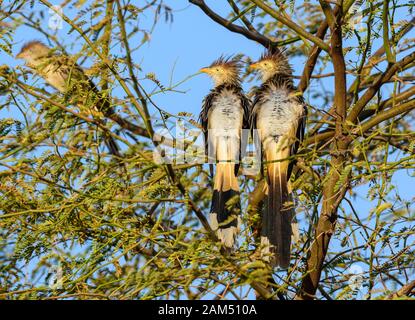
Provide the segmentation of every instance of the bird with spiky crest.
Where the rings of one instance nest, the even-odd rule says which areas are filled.
[[[258,145],[261,147],[263,168],[266,172],[268,191],[265,210],[262,217],[261,238],[261,246],[263,255],[268,259],[273,266],[279,266],[284,269],[289,267],[290,258],[292,229],[291,225],[295,212],[294,206],[288,185],[294,162],[292,160],[295,155],[304,136],[307,108],[301,95],[297,94],[293,82],[292,70],[283,51],[276,49],[266,51],[257,62],[249,67],[260,72],[262,83],[255,91],[250,122]]]
[[[249,129],[250,100],[244,95],[241,85],[239,73],[241,68],[239,60],[230,58],[220,57],[209,66],[200,70],[210,76],[214,82],[214,86],[209,95],[205,97],[200,115],[200,121],[203,128],[205,139],[205,149],[208,156],[215,163],[214,186],[209,220],[212,228],[226,248],[232,248],[241,224],[240,217],[240,194],[237,176],[239,168],[239,163],[244,149],[243,129]]]
[[[113,112],[108,99],[105,99],[92,81],[70,56],[56,54],[55,51],[39,41],[30,41],[23,46],[21,50],[16,56],[16,58],[25,60],[27,66],[43,78],[50,85],[69,98],[69,103],[79,106],[81,110],[86,111],[95,116],[95,120],[104,123],[99,118],[99,114],[107,115]],[[114,139],[108,133],[104,133],[104,140],[111,154],[120,157],[120,148]],[[86,105],[92,106],[92,110],[84,110]]]

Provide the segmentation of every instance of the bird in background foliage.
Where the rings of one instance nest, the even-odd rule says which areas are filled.
[[[296,153],[304,136],[307,108],[302,96],[297,94],[293,82],[292,70],[284,53],[278,49],[273,49],[263,54],[259,61],[251,65],[252,69],[259,71],[262,81],[262,85],[255,90],[250,123],[253,130],[254,139],[261,148],[263,170],[266,169],[266,179],[268,187],[268,193],[266,201],[266,207],[263,213],[261,231],[261,242],[262,254],[274,266],[279,266],[283,268],[289,268],[292,230],[291,225],[295,210],[288,184],[294,163],[291,159]]]
[[[242,134],[243,130],[249,128],[250,101],[245,96],[242,89],[239,75],[241,67],[239,61],[235,59],[221,57],[209,66],[200,70],[210,76],[214,83],[214,87],[209,94],[205,97],[200,115],[200,119],[205,138],[205,149],[209,159],[216,163],[214,177],[214,187],[209,220],[212,228],[225,247],[232,248],[241,223],[240,218],[241,207],[240,202],[240,191],[237,176],[239,168],[239,164],[245,144]]]
[[[51,48],[38,41],[32,41],[25,44],[16,58],[25,60],[27,66],[31,68],[36,73],[45,79],[46,82],[63,94],[68,98],[69,103],[77,105],[82,111],[93,115],[95,120],[104,123],[104,121],[99,119],[99,116],[111,114],[113,111],[108,100],[103,97],[93,82],[76,63],[76,61],[68,56],[56,54]],[[104,140],[111,154],[120,157],[120,149],[117,143],[108,133],[104,133]],[[85,110],[86,106],[93,106],[92,109]]]

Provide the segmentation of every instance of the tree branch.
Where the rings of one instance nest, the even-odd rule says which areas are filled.
[[[390,98],[379,103],[378,107],[376,109],[364,110],[363,110],[359,116],[359,122],[362,122],[380,111],[381,111],[394,105],[395,104],[402,102],[410,98],[415,95],[415,86],[395,96],[390,97]]]
[[[328,174],[328,180],[323,186],[323,192],[322,211],[319,218],[315,235],[315,240],[312,244],[306,266],[307,270],[300,289],[296,297],[298,299],[314,299],[320,280],[324,261],[328,250],[331,237],[334,233],[337,219],[337,209],[347,190],[347,183],[343,184],[340,188],[336,186],[345,165],[345,152],[351,140],[346,134],[344,129],[347,107],[346,67],[343,53],[342,42],[342,9],[338,7],[335,22],[332,29],[331,44],[331,54],[335,77],[335,86],[334,105],[336,109],[335,120],[336,118],[334,140],[331,153],[331,168]]]
[[[394,107],[392,108],[379,113],[376,116],[365,122],[359,127],[355,129],[355,133],[363,133],[369,130],[382,122],[392,118],[396,116],[410,111],[414,109],[415,109],[415,99],[412,99],[412,100]]]
[[[383,10],[382,14],[383,28],[383,38],[384,48],[388,62],[390,63],[394,63],[396,62],[396,58],[393,52],[389,38],[389,20],[388,16],[389,6],[389,0],[383,0]]]
[[[303,71],[300,82],[298,86],[298,91],[303,92],[308,88],[309,82],[318,58],[322,50],[319,46],[315,45],[314,45],[310,52],[310,53]],[[326,33],[328,29],[328,25],[326,20],[325,22],[324,20],[318,29],[316,36],[321,39],[324,39]]]
[[[322,49],[318,45],[314,45],[310,52],[310,53],[305,66],[303,72],[298,88],[299,92],[304,92],[308,87],[310,79],[312,74],[319,55],[320,55]],[[316,38],[317,37],[323,40],[325,36],[328,29],[328,23],[325,19],[320,25],[316,34]],[[352,5],[354,1],[349,1],[344,4],[344,11],[347,12]],[[338,13],[339,7],[336,6],[333,11],[334,16]]]
[[[398,62],[395,63],[388,66],[387,70],[379,76],[377,80],[374,83],[363,95],[356,103],[350,112],[347,118],[348,121],[355,123],[359,116],[361,112],[367,104],[375,95],[383,84],[390,80],[394,74],[410,63],[415,61],[415,52],[411,53]]]
[[[232,0],[228,0],[228,2],[232,8],[237,17],[240,17],[241,21],[243,22],[247,29],[251,31],[251,32],[258,33],[257,31],[248,19],[245,17],[244,12],[240,12],[240,11],[236,3]]]
[[[415,288],[415,280],[412,281],[405,285],[400,289],[396,292],[388,296],[387,299],[397,299],[404,296],[408,296],[412,293]]]
[[[380,58],[384,55],[385,51],[385,50],[384,46],[381,46],[369,59],[368,63],[366,65],[363,69],[363,73],[362,76],[368,75],[369,74],[371,69],[379,62]],[[395,40],[396,42],[407,34],[415,25],[415,19],[414,17],[411,21],[399,30],[395,36]],[[350,87],[348,92],[351,92],[355,90],[358,83],[357,78]]]
[[[250,0],[263,10],[278,21],[285,25],[294,31],[301,36],[317,45],[323,50],[330,53],[330,47],[321,39],[308,32],[291,20],[287,18],[280,14],[276,11],[260,0]]]
[[[320,4],[321,7],[326,18],[326,20],[331,29],[333,30],[335,26],[335,16],[329,3],[324,0],[319,0]]]
[[[189,0],[190,3],[194,5],[199,7],[204,13],[214,21],[223,26],[232,32],[240,34],[251,40],[255,41],[267,48],[272,47],[277,45],[277,43],[264,36],[256,31],[245,28],[229,22],[229,21],[223,18],[216,13],[207,6],[204,0]]]
[[[385,49],[382,45],[369,59],[368,63],[363,67],[361,77],[366,76],[365,82],[361,83],[360,84],[359,77],[357,77],[347,91],[350,93],[356,90],[356,87],[360,85],[364,86],[367,83],[373,83],[372,76],[368,76],[372,68],[381,61],[380,57],[381,58],[385,52]],[[303,92],[308,87],[308,83],[316,61],[321,49],[315,46],[313,47],[312,54],[316,51],[315,57],[311,55],[307,62],[300,82],[299,89]],[[403,27],[401,29],[395,36],[395,41],[401,38],[405,35],[414,27],[415,23],[415,17],[410,22]],[[334,106],[322,117],[323,123],[330,118],[334,110]],[[317,125],[309,130],[309,133],[313,134],[320,129],[321,125]],[[320,27],[319,31],[324,27],[326,31],[328,27],[327,21],[324,21]],[[335,14],[336,13],[337,6],[334,10]],[[310,60],[313,58],[314,61]]]

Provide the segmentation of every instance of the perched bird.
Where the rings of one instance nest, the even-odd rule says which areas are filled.
[[[209,156],[216,164],[216,170],[214,176],[214,187],[209,218],[211,226],[225,247],[232,248],[238,231],[240,227],[240,210],[239,187],[237,177],[241,152],[243,148],[242,129],[249,129],[249,120],[250,102],[243,92],[239,78],[240,66],[238,60],[221,57],[209,66],[200,70],[210,76],[214,82],[214,86],[209,95],[205,97],[200,115],[200,121],[202,125],[205,137],[205,149]]]
[[[267,175],[268,193],[265,210],[262,217],[261,240],[262,249],[264,254],[272,254],[271,262],[273,266],[279,266],[283,268],[288,268],[290,260],[290,251],[292,230],[291,223],[295,213],[290,192],[288,188],[288,183],[293,167],[292,157],[295,155],[304,136],[307,108],[301,95],[296,94],[296,89],[293,83],[292,70],[284,53],[277,49],[263,54],[259,61],[251,65],[252,69],[259,71],[262,79],[262,85],[255,90],[250,121],[252,130],[256,129],[257,139],[262,149],[263,167],[266,167]]]
[[[67,97],[70,103],[78,106],[83,112],[87,112],[93,115],[96,121],[105,122],[99,119],[100,114],[107,115],[113,112],[108,100],[103,97],[93,82],[76,63],[76,61],[65,55],[61,55],[55,54],[53,50],[39,41],[32,41],[25,44],[17,55],[16,58],[25,60],[27,66],[31,68],[36,73],[45,79],[45,81]],[[108,133],[104,133],[104,139],[110,153],[120,158],[120,151],[119,147],[113,138]],[[92,106],[89,110],[85,110],[86,106]]]

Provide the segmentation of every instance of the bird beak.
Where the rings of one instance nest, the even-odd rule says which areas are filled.
[[[14,57],[17,59],[22,59],[22,52],[21,52]]]
[[[257,62],[258,63],[254,63],[249,66],[249,68],[255,70],[259,69],[259,63]]]
[[[210,69],[208,68],[203,68],[198,71],[202,73],[207,73],[208,74]]]

